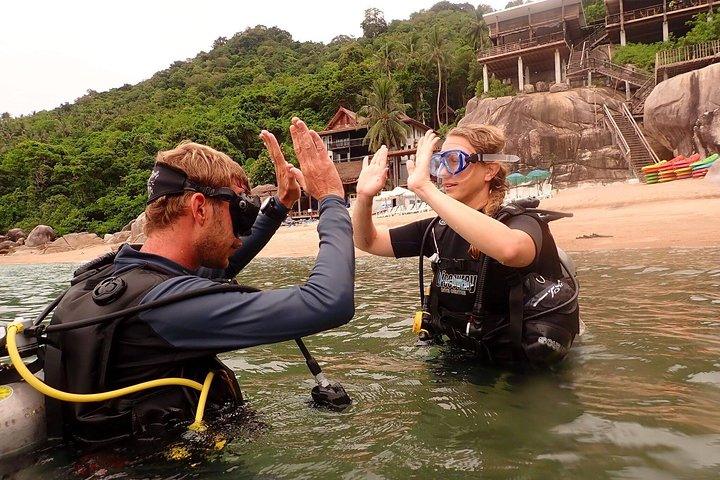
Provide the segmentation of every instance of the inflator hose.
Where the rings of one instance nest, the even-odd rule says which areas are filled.
[[[210,386],[215,372],[208,373],[203,384],[185,378],[165,378],[148,381],[111,391],[91,394],[78,394],[60,391],[46,384],[31,373],[22,360],[17,347],[15,336],[23,331],[24,327],[21,323],[12,323],[6,327],[6,334],[7,350],[13,366],[23,379],[30,385],[44,395],[63,401],[77,403],[100,402],[116,398],[151,388],[166,386],[182,386],[192,388],[201,392],[194,423],[188,428],[201,429],[205,406]]]

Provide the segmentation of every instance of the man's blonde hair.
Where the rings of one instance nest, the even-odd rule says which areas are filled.
[[[183,171],[191,181],[215,188],[239,186],[248,194],[250,190],[249,180],[242,167],[225,154],[205,145],[187,141],[183,141],[173,150],[161,151],[157,154],[156,163],[167,165]],[[164,196],[156,200],[145,208],[146,221],[145,234],[149,235],[153,231],[165,228],[184,213],[187,199],[195,192],[187,192],[181,195]]]

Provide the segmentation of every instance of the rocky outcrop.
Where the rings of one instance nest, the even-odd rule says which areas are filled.
[[[508,140],[504,152],[519,155],[521,159],[521,171],[536,167],[551,170],[554,183],[573,183],[585,180],[615,180],[629,178],[628,168],[620,152],[613,144],[611,134],[604,126],[603,104],[607,104],[611,110],[618,110],[624,97],[614,90],[603,88],[580,88],[553,92],[554,84],[550,89],[551,93],[539,93],[509,97],[479,99],[474,98],[468,102],[465,116],[458,124],[483,123],[502,128]]]
[[[694,141],[699,153],[704,157],[720,151],[720,108],[711,111],[703,113],[698,119],[694,127]]]
[[[103,239],[104,243],[109,244],[117,244],[126,242],[130,237],[132,231],[123,231],[112,234],[106,234]]]
[[[145,230],[146,219],[144,211],[131,223],[130,231],[130,235],[127,241],[132,244],[141,244],[145,242],[146,239]]]
[[[45,225],[38,225],[32,230],[28,236],[25,241],[25,245],[29,247],[37,247],[45,244],[51,242],[56,239],[56,235],[54,230],[50,227]]]
[[[95,234],[84,232],[80,233],[73,233],[65,235],[57,239],[45,248],[45,253],[55,253],[80,249],[95,245],[103,244],[103,240]]]
[[[26,238],[27,236],[23,230],[19,228],[14,228],[10,230],[6,234],[9,240],[16,242],[21,238]]]
[[[714,114],[708,113],[720,108],[720,64],[714,64],[704,68],[679,75],[659,83],[648,96],[644,106],[644,124],[646,132],[674,153],[688,156],[699,150],[703,156],[717,150],[720,133],[717,127],[720,123]],[[698,126],[698,135],[703,137],[696,140],[696,126]]]

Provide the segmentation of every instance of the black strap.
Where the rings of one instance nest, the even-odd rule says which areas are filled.
[[[509,311],[510,331],[512,342],[512,347],[516,354],[518,359],[522,359],[524,356],[523,345],[523,287],[521,282],[517,282],[510,288],[509,299]]]
[[[64,376],[64,369],[62,363],[62,354],[61,350],[54,346],[47,344],[44,349],[44,367],[45,383],[54,388],[64,391],[66,383]],[[63,438],[63,423],[62,406],[61,401],[45,395],[45,402],[47,433],[49,439],[59,439]]]

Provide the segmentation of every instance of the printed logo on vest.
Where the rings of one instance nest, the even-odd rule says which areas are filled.
[[[477,274],[454,274],[441,270],[437,277],[436,286],[440,288],[442,293],[449,293],[459,295],[465,295],[474,293],[476,288],[477,280]]]

